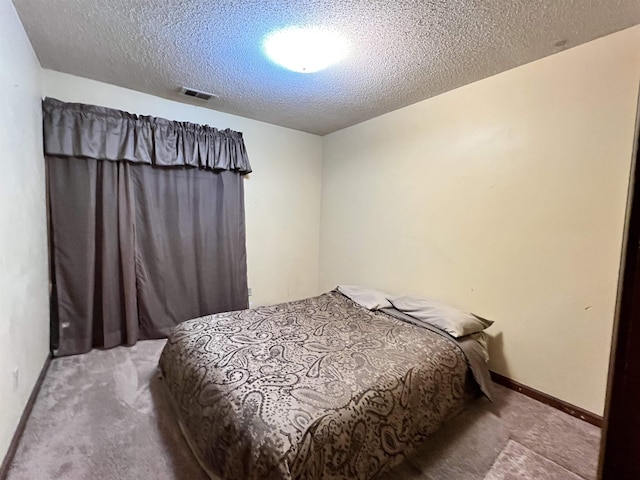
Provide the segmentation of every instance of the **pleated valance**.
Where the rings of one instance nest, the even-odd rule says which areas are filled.
[[[221,130],[205,125],[174,121],[156,117],[135,115],[122,111],[98,106],[64,102],[47,97],[43,103],[44,151],[47,156],[87,157],[99,160],[124,161],[170,167],[179,166],[188,166],[211,170],[233,170],[246,174],[252,172],[241,133],[227,129]]]

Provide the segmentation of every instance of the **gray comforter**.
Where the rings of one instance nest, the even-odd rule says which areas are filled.
[[[470,377],[465,356],[456,343],[440,335],[380,312],[368,311],[336,291],[313,298],[277,305],[207,316],[182,323],[174,329],[160,358],[160,367],[180,420],[196,455],[207,470],[227,479],[368,479],[401,462],[405,454],[438,428],[443,421],[459,411],[469,396]]]

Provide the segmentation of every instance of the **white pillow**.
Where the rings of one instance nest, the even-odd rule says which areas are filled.
[[[388,299],[389,295],[385,293],[359,286],[349,285],[339,285],[337,288],[339,292],[346,296],[363,307],[372,310],[377,310],[383,308],[389,308],[392,306]]]
[[[392,305],[398,310],[420,321],[427,323],[444,331],[456,338],[480,332],[492,325],[494,322],[463,311],[451,306],[431,299],[408,295],[388,298]]]

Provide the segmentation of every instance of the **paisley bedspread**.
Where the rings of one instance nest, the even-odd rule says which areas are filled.
[[[175,327],[160,358],[160,368],[178,414],[195,454],[207,469],[224,479],[370,479],[402,461],[406,453],[437,429],[443,421],[459,411],[468,397],[468,368],[464,355],[456,344],[442,336],[382,313],[366,310],[335,290],[313,298],[277,305],[207,316],[185,322]]]

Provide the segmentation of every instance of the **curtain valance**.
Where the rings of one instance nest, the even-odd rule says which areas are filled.
[[[43,103],[44,138],[45,156],[87,157],[99,160],[124,161],[170,167],[177,166],[189,166],[212,170],[232,170],[245,174],[252,172],[241,133],[227,129],[221,130],[205,125],[174,121],[148,116],[141,116],[114,109],[76,103],[68,103],[47,97]]]

